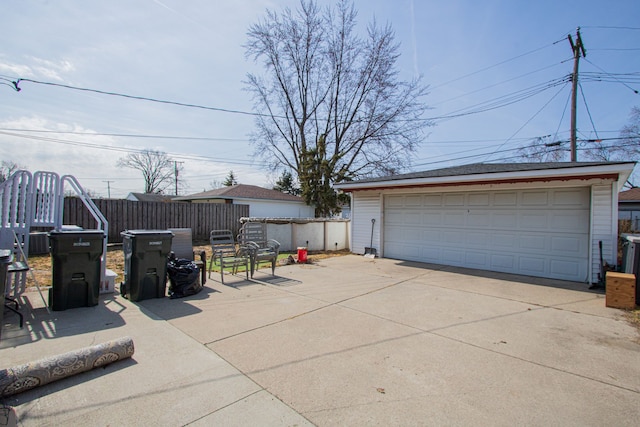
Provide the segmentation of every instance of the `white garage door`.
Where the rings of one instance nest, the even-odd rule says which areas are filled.
[[[588,280],[589,188],[572,188],[574,189],[500,191],[390,195],[385,196],[384,221],[384,257],[544,277],[580,281]]]

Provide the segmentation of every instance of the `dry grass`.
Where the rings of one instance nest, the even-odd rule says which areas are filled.
[[[640,309],[635,309],[637,310],[631,310],[626,312],[625,315],[626,320],[633,326],[637,329],[639,335],[636,341],[640,344]]]
[[[28,258],[30,267],[34,273],[40,287],[52,286],[52,268],[50,255],[34,255]],[[107,257],[107,268],[113,271],[117,274],[116,283],[122,282],[124,278],[124,254],[121,246],[115,245],[108,248]],[[310,252],[308,256],[308,262],[312,263],[319,260],[336,256],[341,256],[351,253],[343,249],[342,251]],[[206,259],[209,260],[211,255],[211,247],[208,245],[196,246],[193,249],[198,253],[203,250],[206,255]],[[34,286],[30,276],[27,281],[27,286]],[[292,253],[295,258],[296,253]]]

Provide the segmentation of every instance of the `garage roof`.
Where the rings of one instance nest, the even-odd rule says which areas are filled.
[[[406,187],[423,187],[443,185],[463,185],[504,182],[506,183],[517,182],[550,181],[573,179],[592,179],[597,178],[618,180],[620,189],[626,181],[633,170],[635,162],[543,162],[541,163],[479,163],[410,173],[390,176],[366,179],[344,183],[336,184],[335,188],[348,192],[360,190],[365,190]]]

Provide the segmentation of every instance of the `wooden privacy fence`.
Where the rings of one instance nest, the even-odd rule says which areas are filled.
[[[121,232],[125,230],[150,229],[157,230],[164,230],[170,228],[192,228],[194,241],[208,241],[210,231],[216,229],[229,229],[236,235],[241,225],[238,219],[249,215],[249,206],[233,204],[165,202],[138,202],[126,200],[102,199],[94,199],[93,201],[109,223],[109,231],[108,242],[113,243],[122,241]],[[84,206],[80,199],[73,197],[66,197],[64,203],[63,224],[70,225],[76,225],[86,229],[92,229],[96,227],[95,221]]]

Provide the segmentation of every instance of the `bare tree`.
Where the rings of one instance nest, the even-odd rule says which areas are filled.
[[[118,160],[117,166],[130,168],[138,170],[142,172],[145,183],[145,193],[161,194],[176,184],[176,171],[181,171],[183,166],[180,166],[164,152],[148,149],[138,152],[130,153],[125,157]]]
[[[615,153],[627,159],[634,160],[638,160],[640,157],[640,107],[636,106],[632,108],[628,123],[623,127],[620,133],[620,144],[613,148]]]
[[[619,137],[612,140],[590,139],[579,141],[579,148],[580,156],[583,160],[598,161],[640,161],[640,107],[632,107],[628,123],[621,129]],[[520,147],[518,153],[521,158],[530,161],[549,161],[554,162],[567,160],[569,149],[569,141],[562,141],[548,142],[544,137],[535,139],[529,143]],[[635,187],[635,172],[625,186],[630,187]]]
[[[518,150],[518,156],[527,161],[536,162],[555,162],[562,161],[565,156],[568,149],[564,147],[565,143],[562,141],[551,141],[546,137],[539,137],[527,144],[522,146]]]
[[[408,82],[399,80],[396,64],[399,55],[394,33],[389,25],[381,27],[374,21],[368,25],[366,36],[361,38],[356,33],[356,12],[350,0],[339,0],[334,8],[320,9],[314,0],[302,0],[296,12],[286,7],[281,13],[268,10],[264,20],[249,27],[246,55],[264,65],[265,75],[249,74],[246,83],[254,98],[254,109],[262,114],[256,118],[257,130],[252,137],[259,157],[270,161],[271,170],[285,169],[297,173],[303,196],[308,204],[315,204],[317,215],[327,215],[339,210],[332,184],[360,177],[396,173],[407,167],[425,128],[431,123],[421,118],[427,107],[419,100],[427,92],[418,78]]]
[[[24,169],[26,167],[20,166],[16,163],[12,161],[8,161],[2,160],[0,167],[0,183],[5,181],[16,171],[20,169]]]

